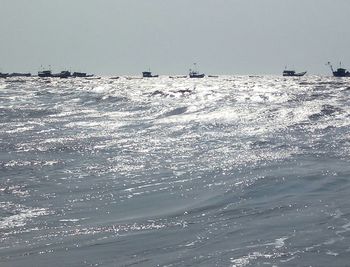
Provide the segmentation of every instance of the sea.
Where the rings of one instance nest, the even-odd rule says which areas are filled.
[[[231,267],[264,266],[350,266],[350,79],[323,76],[283,77],[277,75],[247,76],[222,76],[197,79],[162,76],[155,78],[121,77],[117,79],[101,77],[67,79],[51,78],[9,78],[0,80],[0,267],[83,266],[227,266]]]

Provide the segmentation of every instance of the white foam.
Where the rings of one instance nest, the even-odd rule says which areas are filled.
[[[43,216],[49,214],[48,210],[43,208],[34,208],[30,209],[21,209],[20,213],[3,218],[0,221],[0,229],[5,229],[18,227],[25,226],[27,222],[31,219],[39,216]]]

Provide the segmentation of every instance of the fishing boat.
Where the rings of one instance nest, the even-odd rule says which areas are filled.
[[[44,78],[49,77],[53,77],[51,70],[42,70],[44,71],[39,71],[38,74],[39,77]]]
[[[200,74],[196,71],[191,70],[189,74],[189,77],[192,78],[204,78],[205,76],[205,74]]]
[[[334,77],[350,77],[350,72],[345,69],[341,67],[341,63],[340,61],[340,66],[335,72],[333,68],[333,67],[329,61],[327,64],[328,65],[329,65],[333,74]]]
[[[15,73],[17,72],[9,74],[9,77],[31,77],[31,73]]]
[[[1,73],[0,71],[0,78],[6,78],[10,75],[7,73]]]
[[[307,73],[306,71],[304,72],[297,73],[293,70],[284,70],[283,72],[283,76],[299,77],[303,76]]]
[[[192,64],[194,65],[194,68],[189,70],[189,77],[192,78],[201,78],[205,77],[205,74],[202,73],[201,75],[196,68],[196,63]]]
[[[160,76],[158,75],[152,75],[152,72],[150,70],[150,69],[147,71],[142,72],[142,77],[145,78],[155,78]]]
[[[81,72],[73,72],[73,75],[72,73],[71,77],[76,78],[80,78],[93,77],[93,74],[89,74]]]
[[[61,71],[60,73],[54,74],[53,73],[52,77],[63,78],[67,78],[71,77],[71,72],[67,71]]]

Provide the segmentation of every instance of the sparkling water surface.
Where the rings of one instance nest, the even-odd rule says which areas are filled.
[[[297,78],[273,76],[220,76],[216,78],[193,79],[183,78],[173,79],[165,77],[148,79],[132,79],[125,77],[115,80],[104,77],[100,79],[63,79],[11,78],[0,80],[0,266],[236,266],[348,266],[350,261],[350,80],[330,77],[308,76]]]

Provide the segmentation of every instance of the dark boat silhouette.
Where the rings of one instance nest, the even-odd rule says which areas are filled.
[[[31,73],[12,73],[7,76],[11,77],[31,77]]]
[[[52,74],[52,77],[63,78],[67,78],[71,77],[71,72],[67,71],[61,71],[61,72],[56,74]]]
[[[71,77],[76,78],[76,77],[79,78],[93,77],[93,74],[89,74],[81,72],[73,72],[73,75],[72,73]]]
[[[158,75],[152,75],[152,72],[149,70],[147,71],[142,72],[142,77],[145,78],[155,78],[160,76]]]
[[[71,77],[71,73],[68,71],[62,71],[59,73],[54,74],[50,71],[52,70],[43,70],[45,71],[40,71],[38,72],[38,76],[44,78],[50,77],[59,78],[67,78]]]
[[[169,78],[173,79],[186,78],[187,78],[187,75],[181,75],[179,76],[169,76]]]
[[[38,74],[38,76],[44,78],[49,77],[53,77],[53,75],[51,71],[52,70],[42,70],[44,71],[39,71]]]
[[[293,70],[284,70],[283,72],[283,76],[298,77],[304,76],[307,72],[306,71],[304,72],[297,73]]]
[[[7,73],[1,73],[0,71],[0,78],[6,78],[10,75]]]
[[[333,67],[329,61],[327,64],[328,65],[329,65],[333,74],[334,77],[350,77],[350,72],[345,69],[341,67],[341,63],[340,62],[340,66],[335,72],[333,68]]]
[[[191,78],[204,78],[205,76],[205,74],[199,74],[199,72],[195,71],[190,71],[189,76]]]
[[[205,74],[202,73],[201,75],[196,69],[196,63],[194,63],[194,69],[190,69],[189,72],[189,77],[192,78],[201,78],[205,77]]]

